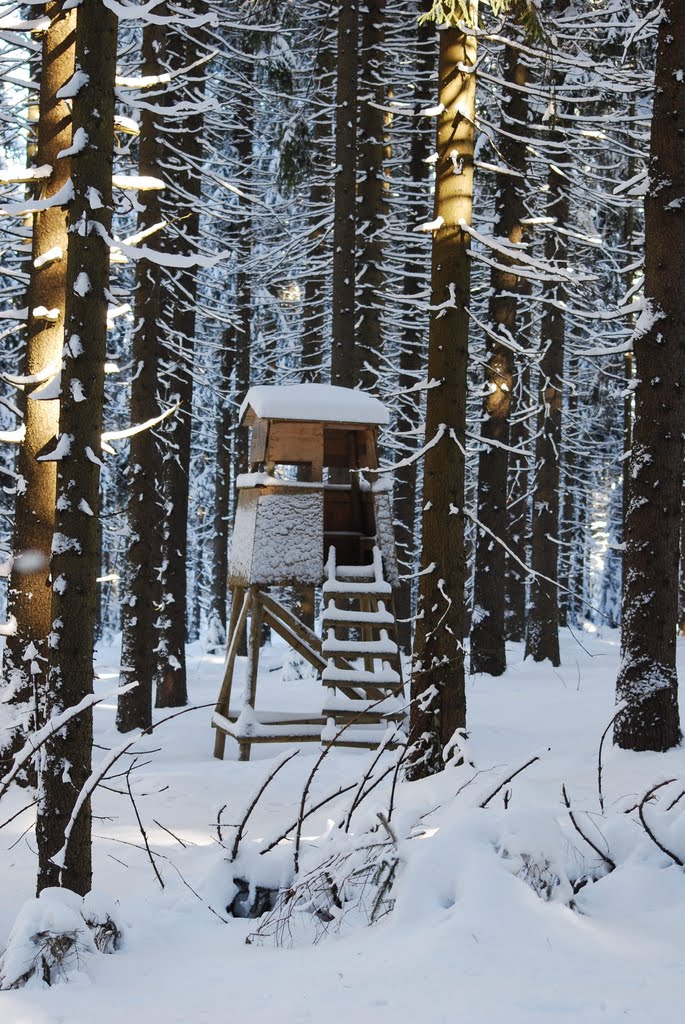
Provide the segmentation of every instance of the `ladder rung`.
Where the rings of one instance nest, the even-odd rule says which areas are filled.
[[[398,645],[388,638],[375,640],[339,640],[329,634],[322,644],[322,652],[324,656],[335,654],[346,656],[358,657],[367,656],[380,658],[398,654]]]
[[[372,565],[353,565],[349,566],[341,565],[335,567],[335,577],[338,579],[348,579],[371,580],[375,579],[375,567]]]
[[[375,581],[367,583],[344,584],[337,581],[329,581],[323,584],[323,594],[325,599],[336,598],[345,598],[349,599],[368,598],[379,600],[387,600],[391,595],[390,585]]]
[[[390,688],[403,685],[399,674],[391,668],[387,668],[377,671],[358,670],[352,671],[348,668],[339,668],[329,664],[322,672],[322,681],[329,685],[343,684],[357,686],[367,684],[382,688]]]
[[[349,611],[344,611],[333,606],[332,609],[324,609],[322,619],[324,626],[329,628],[356,627],[360,628],[365,626],[379,628],[394,627],[394,619],[392,614],[386,611],[371,612]]]
[[[406,716],[403,711],[388,712],[370,711],[363,710],[359,711],[355,711],[354,707],[342,710],[324,708],[323,714],[329,717],[335,718],[336,722],[347,722],[351,720],[362,723],[403,722]]]
[[[404,692],[403,684],[374,683],[370,681],[360,681],[354,678],[348,678],[343,680],[322,680],[322,686],[333,689],[339,689],[344,693],[348,689],[356,691],[364,699],[384,699],[388,697],[396,697],[403,696]]]

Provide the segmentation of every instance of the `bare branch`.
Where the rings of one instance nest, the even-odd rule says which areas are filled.
[[[540,759],[540,755],[535,755],[524,764],[502,781],[497,787],[480,805],[481,808],[485,808],[496,795],[511,781],[528,767]]]
[[[654,844],[677,864],[682,868],[685,864],[679,856],[663,845],[646,822],[644,811],[644,807],[647,801],[660,789],[676,781],[675,779],[668,779],[652,787],[643,797],[638,806],[638,814],[642,825],[645,831]]]
[[[245,826],[253,811],[260,799],[266,789],[283,767],[299,753],[299,748],[283,755],[273,767],[251,801],[237,829],[231,852],[231,860],[235,861],[238,853],[239,845],[243,836]]]
[[[126,774],[126,784],[128,793],[138,824],[148,857],[162,889],[166,888],[164,882],[151,852],[146,832],[143,825],[132,791],[130,781],[130,774],[136,765],[133,761]]]
[[[569,814],[569,817],[575,829],[581,837],[597,854],[608,866],[612,872],[616,867],[615,862],[606,854],[582,831],[572,810],[570,800],[567,793],[565,784],[562,784],[562,794],[564,802]]]

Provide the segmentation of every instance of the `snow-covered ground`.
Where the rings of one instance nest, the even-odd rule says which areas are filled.
[[[271,885],[287,878],[292,844],[260,858],[258,847],[292,821],[319,748],[310,743],[280,771],[249,820],[239,865],[228,864],[228,850],[217,843],[217,814],[222,807],[224,845],[231,847],[232,828],[283,747],[257,746],[249,764],[214,760],[209,709],[177,717],[139,745],[142,763],[133,776],[137,805],[163,880],[163,891],[154,875],[129,798],[100,788],[94,802],[94,886],[104,903],[115,907],[124,928],[123,947],[113,955],[94,955],[72,983],[0,993],[1,1024],[205,1024],[228,1021],[347,1024],[351,1021],[534,1024],[635,1022],[661,1024],[680,1021],[685,990],[685,872],[650,841],[632,808],[653,785],[669,778],[683,781],[660,789],[642,813],[661,842],[685,860],[685,799],[666,810],[685,785],[685,750],[638,755],[605,748],[603,816],[598,802],[597,753],[601,733],[611,718],[619,636],[563,632],[561,669],[524,663],[522,647],[512,644],[505,677],[469,679],[469,761],[425,782],[401,786],[392,819],[400,862],[391,913],[369,928],[352,913],[341,933],[311,946],[304,934],[294,949],[244,943],[258,921],[220,918],[234,891],[232,877],[243,870]],[[35,884],[35,846],[29,810],[0,833],[0,949]],[[263,659],[258,695],[261,707],[316,709],[322,698],[313,680],[281,681],[284,648],[273,646]],[[356,841],[335,829],[351,799],[345,795],[305,822],[304,865]],[[312,784],[313,799],[360,779],[373,756],[367,751],[331,751]],[[211,703],[216,697],[222,662],[196,644],[189,651],[189,687],[193,704]],[[351,833],[363,833],[388,806],[390,775],[352,818]],[[95,709],[96,740],[106,748],[118,744],[112,700]],[[572,827],[560,791],[564,782],[580,828],[617,864],[612,872]],[[117,685],[116,650],[101,652],[97,687],[105,691]],[[505,778],[537,753],[538,759],[493,798],[485,809],[479,806]],[[28,795],[19,789],[3,799],[1,821],[17,811]],[[528,871],[553,888],[551,900],[542,900],[522,878]],[[573,895],[570,884],[586,872],[598,878]]]

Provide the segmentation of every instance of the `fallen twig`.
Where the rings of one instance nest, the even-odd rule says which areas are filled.
[[[378,812],[377,816],[381,824],[387,833],[394,845],[397,846],[397,838],[393,830],[390,825],[389,820],[382,812]]]
[[[283,767],[299,753],[299,748],[283,755],[271,770],[251,801],[237,829],[234,840],[231,852],[231,861],[235,861],[246,824],[258,802],[266,789]]]
[[[387,818],[390,822],[394,810],[395,796],[400,771],[408,753],[409,745],[405,744],[401,754],[396,763],[393,776],[391,787]]]
[[[183,883],[196,898],[206,906],[209,911],[225,924],[230,922],[220,914],[205,900],[196,891],[187,881],[181,872],[173,861],[168,860],[169,865],[174,869]]]
[[[385,752],[388,744],[395,734],[393,733],[389,739],[384,739],[375,754],[375,756],[361,778],[346,817],[344,827],[345,833],[349,832],[352,817],[356,808],[361,801],[364,788],[378,762]]]
[[[221,822],[221,816],[223,812],[227,808],[227,804],[224,804],[219,810],[217,814],[217,820],[216,824],[217,834],[219,842],[223,845],[223,836]]]
[[[135,761],[132,763],[126,776],[126,782],[128,794],[133,807],[134,811],[147,854],[156,876],[162,889],[165,889],[165,884],[157,867],[149,845],[148,839],[133,794],[130,783],[130,772],[135,768]]]
[[[396,765],[391,765],[381,772],[362,793],[357,803],[357,807],[361,804],[376,787],[392,772],[396,771]]]
[[[677,805],[677,804],[685,795],[685,789],[680,792],[678,796],[673,799],[666,809],[668,811],[672,810],[673,807]]]
[[[604,813],[604,804],[602,784],[603,774],[603,763],[602,758],[604,741],[619,714],[624,710],[629,701],[621,701],[617,706],[612,716],[604,730],[601,737],[598,750],[598,760],[597,775],[599,802],[602,813]]]
[[[364,711],[354,716],[337,732],[334,740],[322,741],[322,750],[308,777],[303,790],[296,829],[294,857],[294,874],[297,875],[299,867],[299,855],[302,827],[304,820],[304,808],[311,784],[321,764],[332,748],[334,744],[352,725],[357,723],[363,713],[367,713],[386,699],[385,695],[366,707]]]
[[[328,795],[318,802],[307,809],[302,818],[303,821],[331,801],[355,788],[358,783],[354,782],[348,785],[341,787],[333,793]],[[299,819],[298,817],[293,823],[276,838],[269,843],[269,845],[260,850],[260,854],[265,854],[269,852],[285,839],[297,826]]]
[[[540,760],[540,755],[535,755],[524,764],[502,781],[490,795],[479,805],[481,809],[485,808],[494,797],[510,782],[518,775],[524,771],[528,767],[539,760]]]
[[[575,829],[581,837],[597,854],[607,865],[611,871],[615,870],[616,866],[615,862],[596,845],[582,830],[572,810],[570,800],[567,793],[565,784],[562,784],[562,795],[571,821]]]
[[[157,819],[153,819],[153,823],[168,834],[185,849],[189,845],[198,845],[195,843],[185,842],[172,831],[160,823]]]
[[[644,814],[644,805],[654,794],[658,790],[676,781],[675,779],[668,779],[652,787],[643,797],[638,806],[638,814],[642,825],[645,831],[654,844],[665,854],[681,867],[685,866],[684,862],[679,856],[663,845],[657,838],[647,823]]]

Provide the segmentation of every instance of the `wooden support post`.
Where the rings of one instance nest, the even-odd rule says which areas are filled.
[[[228,719],[230,708],[230,698],[235,660],[239,648],[241,636],[244,631],[248,612],[251,601],[251,592],[240,588],[234,588],[231,607],[225,668],[219,695],[215,710]],[[217,728],[215,733],[214,756],[219,759],[223,759],[225,748],[226,735],[221,729]]]
[[[372,599],[364,596],[360,601],[360,607],[363,613],[377,610],[377,603]],[[373,631],[370,625],[362,625],[360,632],[361,638],[363,642],[367,643],[373,641]],[[370,655],[366,654],[364,657],[364,666],[366,672],[374,672],[374,658]]]
[[[321,653],[321,639],[308,627],[289,609],[265,592],[259,590],[259,598],[264,608],[271,612],[273,617],[282,621],[289,630],[297,635],[310,648],[319,654]]]
[[[401,652],[399,640],[399,631],[397,625],[397,616],[394,591],[388,599],[384,599],[386,608],[389,610],[392,616],[392,625],[387,629],[388,635],[398,646],[397,669],[401,682],[404,683]]]
[[[248,640],[248,657],[245,686],[243,697],[243,707],[248,706],[254,709],[259,661],[262,610],[259,592],[256,587],[250,587],[251,616]],[[251,743],[250,739],[239,739],[239,761],[246,761],[250,760]]]
[[[322,672],[326,665],[326,661],[319,652],[313,650],[293,631],[281,620],[272,614],[265,606],[262,611],[264,621],[272,630],[283,638],[301,657],[312,665],[318,672]]]

